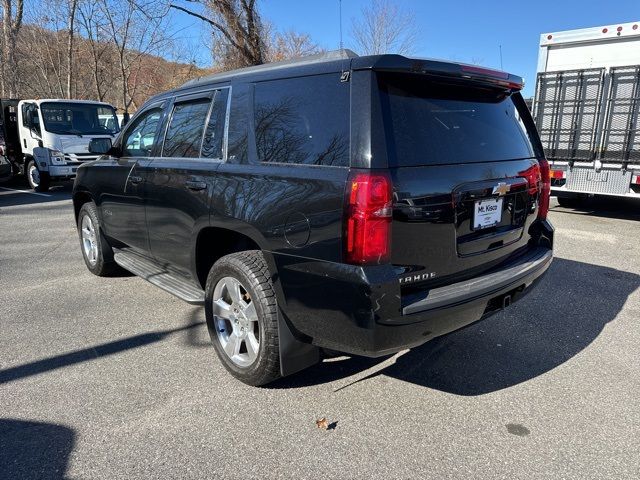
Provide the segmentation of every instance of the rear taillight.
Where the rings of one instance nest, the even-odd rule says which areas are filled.
[[[550,179],[550,169],[548,161],[543,158],[538,160],[540,168],[541,178],[541,186],[538,204],[538,218],[543,220],[547,218],[549,209],[550,193],[551,182]]]
[[[534,164],[527,169],[523,171],[518,173],[519,176],[526,178],[528,186],[528,193],[530,197],[534,197],[538,194],[538,190],[541,182],[541,176],[540,167],[538,164]]]
[[[345,262],[355,264],[376,264],[383,263],[389,260],[391,247],[392,198],[392,182],[390,177],[387,173],[367,172],[356,172],[351,172],[347,185],[347,200],[345,216]]]

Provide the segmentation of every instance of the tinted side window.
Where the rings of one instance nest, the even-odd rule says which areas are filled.
[[[225,121],[227,107],[228,89],[224,89],[216,92],[214,103],[205,132],[203,140],[201,156],[204,158],[223,158],[223,144]]]
[[[162,108],[157,107],[141,114],[130,127],[126,132],[123,143],[123,156],[149,156],[154,145],[158,128],[158,124],[162,114]]]
[[[179,103],[174,106],[170,122],[167,130],[162,153],[162,157],[181,157],[196,158],[200,156],[200,150],[205,122],[211,103],[209,98],[191,102]]]
[[[340,73],[264,82],[255,85],[255,110],[256,142],[258,158],[263,162],[273,162],[318,165],[347,166],[349,162],[349,83],[340,83]]]

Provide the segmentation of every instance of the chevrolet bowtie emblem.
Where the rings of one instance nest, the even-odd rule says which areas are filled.
[[[497,194],[500,196],[506,195],[505,194],[510,191],[510,185],[503,182],[499,182],[495,187],[494,185],[492,194]]]

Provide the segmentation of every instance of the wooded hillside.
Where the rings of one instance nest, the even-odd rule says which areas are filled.
[[[123,55],[128,57],[123,81],[122,69],[120,67],[120,54],[116,45],[110,42],[93,42],[81,37],[75,37],[73,72],[70,97],[78,99],[92,99],[108,102],[124,112],[125,106],[131,112],[135,110],[151,96],[182,84],[192,78],[210,72],[194,65],[169,61],[157,56],[134,50],[126,50]],[[56,32],[33,25],[24,25],[18,36],[16,52],[17,68],[14,74],[17,78],[17,98],[66,98],[67,70],[65,63],[67,32]]]
[[[152,95],[180,85],[189,79],[215,71],[221,71],[318,53],[323,50],[305,33],[291,30],[282,30],[263,18],[258,0],[0,0],[0,32],[0,96],[4,98],[65,98],[92,99],[110,102],[122,112],[133,112]],[[362,11],[362,22],[352,18],[352,33],[359,50],[369,53],[397,52],[407,54],[412,43],[413,28],[411,14],[398,10],[390,0],[377,0]],[[206,69],[196,67],[196,59],[211,58],[214,68]],[[198,26],[180,27],[179,18],[197,22]]]

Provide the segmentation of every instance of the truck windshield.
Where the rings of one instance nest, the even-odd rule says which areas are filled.
[[[51,133],[65,135],[63,134],[76,135],[113,135],[119,131],[118,122],[114,108],[109,106],[97,104],[66,102],[50,102],[41,104],[40,108],[46,130]]]
[[[393,74],[378,76],[389,151],[389,166],[397,167],[510,160],[534,157],[534,152],[526,128],[512,99],[504,93],[465,85],[453,85],[428,81],[420,76]]]

